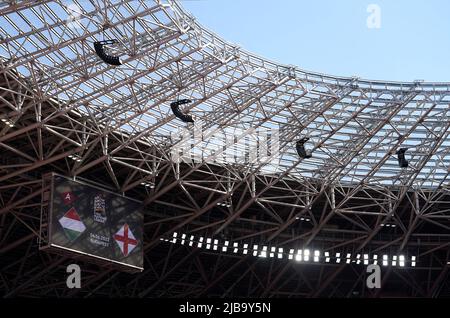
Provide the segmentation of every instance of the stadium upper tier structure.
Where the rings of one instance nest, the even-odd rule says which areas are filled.
[[[175,1],[148,0],[118,1],[9,0],[0,2],[0,295],[7,297],[223,297],[450,297],[449,267],[450,227],[450,83],[407,83],[374,81],[318,74],[264,59],[222,39],[202,26]],[[127,246],[139,245],[144,254],[143,272],[129,273],[85,258],[73,259],[74,253],[51,253],[41,248],[46,239],[51,184],[48,174],[55,174],[138,201],[144,214],[142,243],[134,239],[119,246],[125,256],[133,252]],[[68,289],[66,266],[75,262],[82,268],[82,289]],[[367,289],[367,268],[371,263],[382,266],[381,289]],[[127,236],[128,225],[118,234]]]

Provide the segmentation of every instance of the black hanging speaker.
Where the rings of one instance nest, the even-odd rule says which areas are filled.
[[[405,154],[408,149],[409,148],[401,148],[401,149],[397,151],[399,166],[402,168],[408,168],[409,164],[409,163],[406,159]]]
[[[112,65],[118,66],[122,65],[122,60],[121,62],[120,57],[114,56],[112,56],[106,53],[105,50],[104,46],[106,45],[110,45],[118,43],[118,41],[116,40],[108,40],[104,41],[100,41],[94,42],[94,48],[98,56],[106,63]]]
[[[170,104],[172,111],[177,118],[178,118],[184,122],[189,123],[194,123],[193,117],[192,116],[188,114],[184,114],[180,109],[180,106],[186,104],[191,103],[192,101],[188,99],[182,99],[184,100],[180,100],[173,102]]]
[[[296,142],[296,150],[298,154],[301,158],[306,159],[312,158],[312,155],[306,151],[305,147],[305,143],[310,139],[308,138],[302,138],[302,139]]]

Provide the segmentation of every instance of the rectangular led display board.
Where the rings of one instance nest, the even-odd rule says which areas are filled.
[[[67,255],[106,265],[118,265],[113,267],[118,267],[131,272],[143,270],[143,215],[141,203],[123,196],[77,180],[73,180],[52,173],[48,198],[47,228],[47,243],[41,249],[50,249],[57,252],[62,252]],[[41,219],[41,234],[43,228]]]

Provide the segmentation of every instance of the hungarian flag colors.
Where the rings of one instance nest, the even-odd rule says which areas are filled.
[[[59,218],[59,222],[64,229],[66,234],[71,241],[75,240],[86,230],[86,226],[84,225],[75,209],[76,208],[71,208],[60,220]]]

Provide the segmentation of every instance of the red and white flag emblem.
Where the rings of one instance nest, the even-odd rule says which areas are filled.
[[[125,257],[127,257],[132,250],[137,246],[138,242],[129,228],[128,224],[125,224],[114,236],[115,241],[116,241]]]
[[[61,194],[64,201],[64,204],[69,205],[73,204],[73,203],[76,199],[75,195],[71,192],[65,192]]]

